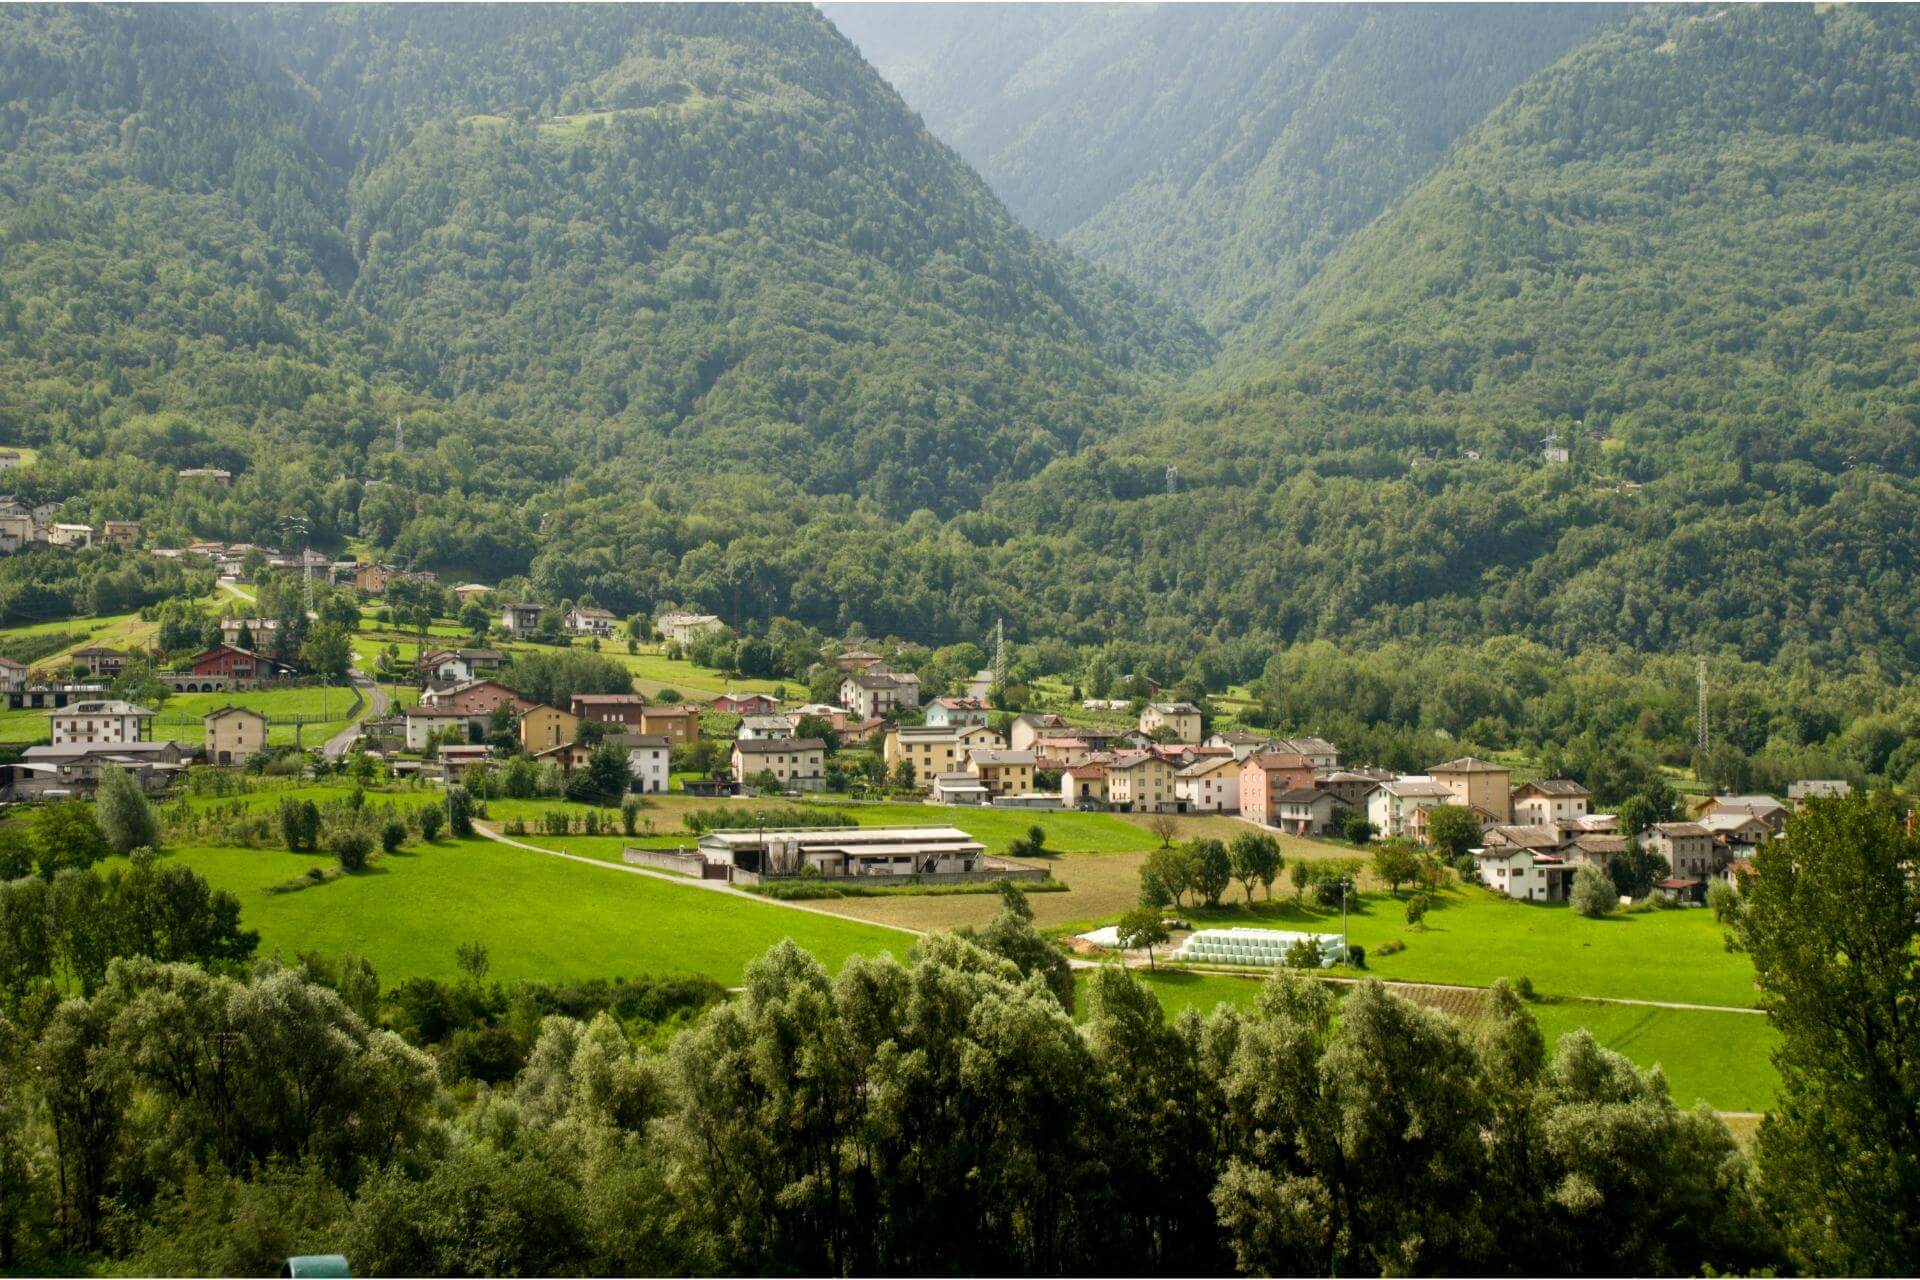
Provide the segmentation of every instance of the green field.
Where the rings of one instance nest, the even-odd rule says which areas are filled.
[[[1763,1111],[1772,1106],[1778,1079],[1770,1059],[1779,1039],[1764,1017],[1748,1014],[1653,1008],[1568,999],[1542,1001],[1528,1006],[1549,1046],[1573,1030],[1584,1027],[1604,1046],[1620,1052],[1643,1068],[1657,1066],[1666,1074],[1673,1097],[1684,1107],[1702,1098],[1719,1111]],[[1136,974],[1152,987],[1171,1016],[1193,1007],[1204,1015],[1219,1003],[1247,1009],[1257,999],[1261,984],[1255,979],[1164,971]],[[1477,1002],[1467,1001],[1465,1014],[1449,1000],[1439,1006],[1474,1028]]]
[[[226,705],[248,708],[270,717],[269,743],[292,745],[295,741],[295,718],[308,722],[300,728],[302,746],[316,747],[350,723],[346,715],[355,702],[351,689],[305,687],[296,688],[172,695],[159,710],[152,730],[155,738],[198,744],[204,740],[203,716]]]
[[[1478,888],[1456,886],[1439,895],[1421,930],[1406,925],[1403,902],[1382,893],[1363,893],[1348,918],[1349,940],[1366,948],[1370,971],[1383,979],[1486,986],[1499,978],[1529,978],[1541,994],[1651,1000],[1750,1008],[1756,1003],[1751,964],[1744,955],[1725,950],[1724,930],[1704,908],[1665,910],[1593,920],[1582,917],[1564,905],[1513,901]],[[1186,911],[1195,925],[1248,925],[1338,933],[1342,915],[1284,898],[1272,903]],[[1394,955],[1379,955],[1380,945],[1396,938],[1407,948]]]
[[[193,847],[169,854],[240,897],[245,925],[261,932],[261,955],[362,951],[389,984],[413,976],[458,977],[454,947],[478,940],[489,947],[492,976],[504,981],[555,981],[652,973],[697,972],[737,984],[747,963],[784,938],[791,938],[833,968],[853,954],[904,953],[914,940],[907,934],[758,900],[574,863],[481,840],[443,841],[381,859],[366,872],[290,893],[266,894],[263,888],[301,877],[309,867],[330,865],[330,857],[280,851]]]

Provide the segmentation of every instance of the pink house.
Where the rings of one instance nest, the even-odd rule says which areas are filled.
[[[1241,816],[1264,825],[1277,825],[1279,814],[1278,798],[1290,791],[1313,789],[1315,780],[1314,766],[1306,756],[1289,752],[1267,752],[1248,755],[1242,763],[1239,800]]]

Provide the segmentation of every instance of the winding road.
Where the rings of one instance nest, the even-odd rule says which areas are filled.
[[[325,742],[322,748],[323,756],[328,759],[337,759],[344,754],[354,739],[358,736],[360,723],[367,718],[385,716],[391,702],[386,692],[374,681],[357,668],[350,668],[348,672],[349,685],[361,695],[362,705],[360,714],[340,732]]]

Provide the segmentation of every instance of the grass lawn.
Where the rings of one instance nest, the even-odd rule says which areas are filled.
[[[312,687],[230,692],[179,694],[169,697],[156,716],[153,736],[197,744],[204,740],[204,715],[227,705],[249,708],[270,717],[269,743],[292,745],[295,740],[295,719],[307,721],[300,729],[302,745],[315,748],[349,723],[346,714],[353,705],[354,695],[349,689]]]
[[[1623,1054],[1643,1068],[1658,1065],[1666,1074],[1673,1097],[1684,1107],[1700,1098],[1725,1111],[1763,1111],[1772,1106],[1778,1080],[1770,1058],[1779,1038],[1764,1018],[1748,1014],[1638,1007],[1577,1000],[1547,1000],[1528,1006],[1550,1047],[1568,1033],[1584,1027],[1604,1046]],[[1257,999],[1261,983],[1248,978],[1163,971],[1137,974],[1153,988],[1170,1016],[1193,1007],[1204,1015],[1220,1002],[1246,1009]],[[1469,993],[1439,993],[1441,1001],[1402,987],[1399,992],[1437,1005],[1475,1031],[1481,1022],[1481,1000]]]
[[[1564,905],[1513,901],[1478,888],[1456,886],[1439,895],[1421,930],[1405,924],[1403,903],[1383,893],[1364,893],[1349,917],[1349,940],[1367,948],[1370,972],[1384,979],[1485,986],[1500,978],[1529,977],[1542,995],[1643,999],[1739,1007],[1756,1004],[1751,965],[1745,956],[1725,950],[1723,929],[1704,908],[1667,910],[1595,920],[1582,917]],[[1251,925],[1338,933],[1341,917],[1338,908],[1328,911],[1285,897],[1272,902],[1189,910],[1184,914],[1197,925]],[[1397,938],[1407,949],[1395,955],[1379,955],[1379,945]]]
[[[698,972],[737,984],[748,961],[789,937],[835,969],[853,954],[904,953],[913,941],[908,935],[775,904],[564,861],[482,840],[444,841],[382,859],[369,871],[287,894],[261,892],[330,861],[327,857],[270,850],[188,848],[169,854],[240,897],[245,925],[261,931],[261,955],[362,951],[388,984],[413,976],[458,977],[454,947],[476,939],[489,947],[493,975],[504,981],[577,979],[672,972]]]

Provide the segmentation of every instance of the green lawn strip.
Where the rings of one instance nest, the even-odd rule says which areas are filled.
[[[561,981],[672,972],[701,972],[729,985],[739,982],[747,962],[789,937],[834,969],[853,954],[905,953],[913,938],[898,931],[643,876],[614,872],[477,839],[449,840],[384,857],[366,872],[297,892],[272,894],[261,891],[329,863],[327,858],[268,850],[185,848],[170,854],[241,898],[244,924],[261,932],[261,954],[291,956],[309,949],[333,956],[355,950],[368,956],[388,984],[413,976],[458,977],[454,947],[475,940],[489,947],[493,976],[505,981]]]
[[[168,698],[157,714],[153,729],[154,737],[198,744],[204,740],[204,716],[229,704],[256,711],[269,717],[269,743],[293,744],[297,728],[303,746],[317,746],[351,722],[346,714],[354,705],[354,693],[346,688],[301,687],[247,691],[177,694]],[[296,726],[296,720],[307,722]]]
[[[1725,950],[1723,929],[1705,909],[1664,910],[1592,920],[1580,916],[1565,905],[1513,901],[1478,888],[1457,886],[1439,895],[1421,930],[1406,925],[1403,902],[1383,893],[1363,893],[1348,917],[1348,940],[1366,948],[1369,974],[1385,979],[1488,987],[1496,978],[1529,978],[1540,994],[1650,1000],[1751,1008],[1757,1001],[1750,961],[1743,955]],[[1272,902],[1186,910],[1183,917],[1200,927],[1248,926],[1337,934],[1341,926],[1340,909],[1325,910],[1286,896]],[[1405,943],[1405,951],[1383,956],[1378,948],[1392,939]]]
[[[1773,1105],[1778,1077],[1770,1059],[1779,1037],[1764,1017],[1751,1014],[1657,1008],[1568,999],[1542,1001],[1528,1005],[1550,1050],[1562,1036],[1584,1026],[1604,1047],[1618,1051],[1643,1068],[1659,1066],[1667,1078],[1672,1096],[1684,1107],[1701,1098],[1723,1111],[1765,1111]],[[1171,1018],[1192,1007],[1204,1016],[1220,1003],[1247,1009],[1256,1002],[1262,983],[1257,979],[1199,973],[1135,971],[1156,993]],[[1084,994],[1086,977],[1079,979]]]

